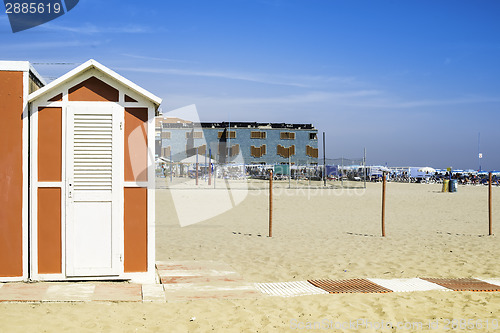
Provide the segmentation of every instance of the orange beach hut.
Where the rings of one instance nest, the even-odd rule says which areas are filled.
[[[154,116],[162,100],[94,60],[90,60],[47,85],[43,79],[28,62],[0,61],[0,171],[0,281],[51,280],[131,280],[139,282],[153,282],[155,277],[154,162]]]

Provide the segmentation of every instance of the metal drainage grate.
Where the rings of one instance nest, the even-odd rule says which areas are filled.
[[[471,278],[457,278],[453,279],[441,278],[422,278],[422,279],[442,286],[446,288],[451,289],[455,291],[481,291],[483,292],[500,291],[500,286],[494,285],[486,282]]]
[[[330,293],[383,293],[392,292],[392,290],[383,287],[368,280],[364,279],[350,279],[346,280],[308,280],[309,283]]]

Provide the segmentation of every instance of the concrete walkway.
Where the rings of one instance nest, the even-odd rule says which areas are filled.
[[[254,283],[250,283],[243,280],[240,275],[229,266],[223,263],[211,261],[171,261],[156,263],[160,284],[136,284],[125,282],[72,282],[0,283],[0,302],[89,302],[93,301],[106,302],[166,302],[202,299],[233,299],[256,298],[264,296],[257,288]]]
[[[252,299],[269,296],[286,297],[335,293],[371,293],[404,292],[439,290],[446,291],[471,291],[494,292],[500,291],[500,279],[445,279],[423,278],[395,279],[359,279],[337,280],[314,280],[270,283],[253,283],[247,282],[229,266],[221,262],[209,261],[170,261],[156,263],[160,284],[147,284],[143,285],[124,282],[70,282],[0,283],[0,302],[162,302],[160,303],[206,299]]]

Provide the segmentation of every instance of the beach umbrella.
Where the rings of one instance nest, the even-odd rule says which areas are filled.
[[[159,157],[155,160],[157,160],[157,162],[162,163],[168,163],[172,162],[171,160],[165,157]]]
[[[429,173],[434,173],[437,171],[433,168],[429,167],[423,167],[417,170],[420,172]]]

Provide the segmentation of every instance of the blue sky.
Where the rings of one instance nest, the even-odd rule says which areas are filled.
[[[195,103],[202,121],[247,121],[313,123],[320,132],[326,131],[328,157],[360,157],[366,146],[369,164],[378,164],[468,168],[478,169],[478,132],[481,132],[482,169],[500,169],[500,112],[500,1],[473,1],[399,1],[377,0],[369,1],[313,0],[115,1],[81,0],[75,8],[60,18],[35,28],[13,34],[3,10],[0,19],[0,58],[4,60],[28,60],[34,63],[72,63],[68,65],[34,64],[35,68],[50,81],[90,58],[95,59],[164,99],[163,112]]]

